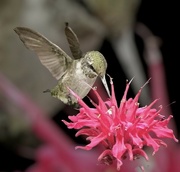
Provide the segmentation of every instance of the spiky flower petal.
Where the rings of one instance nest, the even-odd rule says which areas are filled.
[[[71,122],[63,121],[69,129],[78,129],[76,136],[83,135],[87,135],[87,140],[91,142],[85,146],[78,146],[75,148],[82,148],[80,149],[90,150],[94,147],[100,144],[104,145],[104,150],[101,154],[98,159],[101,162],[105,164],[110,164],[116,159],[118,171],[123,163],[122,161],[125,157],[129,157],[130,160],[134,160],[140,155],[148,160],[148,157],[144,150],[143,151],[144,146],[153,147],[153,154],[155,154],[158,150],[161,145],[166,146],[168,145],[159,138],[173,138],[176,142],[178,141],[175,137],[172,130],[167,127],[169,122],[172,117],[171,114],[167,119],[162,115],[160,113],[162,108],[161,106],[158,110],[153,108],[153,105],[158,101],[155,100],[147,106],[143,107],[139,107],[138,99],[141,93],[143,86],[138,92],[134,99],[132,98],[127,99],[127,94],[131,83],[127,83],[125,91],[119,106],[118,105],[115,96],[113,83],[112,78],[110,81],[111,85],[111,96],[108,100],[104,102],[101,98],[96,89],[93,89],[96,96],[98,100],[98,104],[92,102],[95,108],[88,107],[83,101],[80,97],[70,90],[71,94],[73,94],[77,99],[81,107],[78,114],[74,116],[68,116]]]

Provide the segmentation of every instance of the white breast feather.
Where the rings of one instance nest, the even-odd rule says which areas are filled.
[[[79,75],[77,74],[82,74],[83,70],[82,72],[81,63],[79,61],[76,66],[76,74]]]

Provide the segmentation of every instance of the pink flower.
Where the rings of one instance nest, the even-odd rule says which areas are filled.
[[[120,170],[121,165],[123,164],[122,160],[127,157],[131,160],[136,159],[139,155],[143,156],[148,161],[148,157],[143,148],[146,146],[154,148],[153,155],[156,153],[161,145],[167,146],[165,142],[158,138],[171,138],[178,142],[173,133],[173,130],[169,129],[167,126],[169,122],[172,117],[171,114],[166,120],[163,115],[159,114],[162,108],[161,106],[158,110],[153,108],[153,106],[158,100],[154,100],[150,105],[143,107],[139,107],[138,99],[141,93],[143,86],[138,92],[134,99],[132,98],[127,99],[127,94],[130,84],[131,83],[127,83],[125,91],[119,106],[118,105],[115,96],[113,82],[111,78],[110,82],[111,84],[111,96],[105,103],[95,89],[93,89],[96,96],[98,100],[98,104],[94,103],[91,99],[91,101],[95,108],[88,107],[83,101],[80,97],[70,90],[71,94],[73,94],[77,99],[81,107],[78,114],[74,116],[68,116],[71,122],[63,121],[69,129],[75,129],[79,130],[76,134],[76,136],[82,135],[86,135],[90,143],[85,146],[78,146],[75,148],[82,148],[80,149],[90,150],[94,147],[100,144],[104,146],[104,150],[101,154],[98,159],[101,162],[105,164],[111,164],[115,159],[117,163],[117,170]]]

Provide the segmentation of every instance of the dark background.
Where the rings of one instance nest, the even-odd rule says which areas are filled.
[[[174,2],[170,3],[167,1],[155,1],[145,0],[147,1],[142,1],[138,14],[137,19],[137,21],[143,22],[144,24],[148,26],[155,35],[161,38],[162,42],[161,50],[163,57],[165,69],[167,85],[170,101],[170,103],[175,101],[175,103],[170,105],[173,112],[173,115],[175,119],[178,131],[179,133],[180,129],[179,123],[180,119],[179,114],[180,114],[179,105],[180,107],[179,90],[180,86],[178,80],[179,80],[179,76],[178,75],[180,71],[179,70],[179,41],[180,37],[179,30],[179,12],[178,8],[177,1],[172,1]]]

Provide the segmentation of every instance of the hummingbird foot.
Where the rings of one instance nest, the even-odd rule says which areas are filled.
[[[78,103],[75,103],[71,105],[75,110],[79,110],[81,107],[82,106]]]
[[[44,89],[43,93],[51,92],[51,90],[49,89],[45,90]]]

